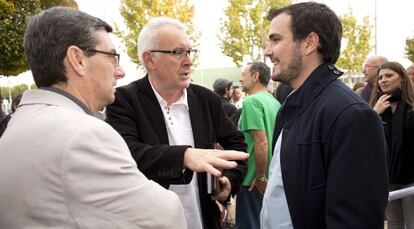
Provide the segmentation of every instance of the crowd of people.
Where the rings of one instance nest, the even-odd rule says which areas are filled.
[[[272,69],[262,62],[247,63],[240,76],[240,86],[235,86],[231,80],[220,78],[213,83],[213,91],[191,83],[191,69],[195,52],[184,24],[174,18],[156,17],[144,25],[138,37],[138,56],[147,73],[143,78],[115,89],[116,81],[125,75],[110,36],[113,28],[102,20],[75,9],[56,7],[42,11],[28,21],[24,42],[26,55],[37,89],[24,92],[15,112],[7,119],[7,127],[0,139],[0,204],[0,228],[177,228],[206,229],[225,228],[226,209],[231,198],[236,198],[236,228],[290,229],[321,228],[384,228],[384,215],[390,229],[414,228],[414,195],[388,202],[388,192],[414,185],[414,65],[406,69],[400,63],[388,61],[384,56],[369,57],[363,67],[365,82],[351,89],[338,79],[343,73],[334,66],[339,57],[343,30],[338,16],[323,3],[303,2],[268,11],[270,25],[265,55],[272,63]],[[270,79],[281,83],[273,94],[267,90]],[[105,107],[105,121],[96,117]]]

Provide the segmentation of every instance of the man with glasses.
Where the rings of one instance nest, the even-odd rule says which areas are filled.
[[[376,81],[377,76],[379,68],[379,66],[387,61],[386,57],[380,56],[371,56],[366,60],[364,65],[363,68],[364,79],[366,83],[361,93],[361,97],[368,103],[369,103],[372,90],[373,87]]]
[[[26,55],[36,84],[39,89],[25,92],[19,106],[0,141],[0,184],[0,202],[2,206],[0,213],[0,228],[94,228],[187,228],[183,208],[176,194],[147,179],[138,169],[125,142],[119,134],[105,122],[93,117],[96,112],[114,101],[115,85],[116,81],[125,75],[119,64],[119,57],[108,34],[112,29],[107,23],[80,11],[62,7],[55,7],[42,12],[34,16],[29,20],[24,40]]]
[[[214,200],[224,201],[232,194],[236,194],[240,188],[240,184],[246,173],[246,165],[243,160],[247,159],[247,154],[237,151],[245,151],[246,147],[243,136],[226,116],[221,104],[220,98],[208,89],[190,83],[191,78],[192,54],[196,52],[192,47],[183,24],[174,19],[168,18],[154,18],[145,25],[138,38],[138,57],[148,73],[145,77],[126,86],[117,89],[114,103],[107,107],[107,120],[125,139],[140,170],[150,179],[177,193],[184,206],[188,228],[195,229],[203,228],[210,229],[219,228],[219,208]],[[207,177],[206,172],[215,176],[219,182],[218,188],[211,196],[208,192]],[[216,150],[212,148],[218,143],[226,150]]]

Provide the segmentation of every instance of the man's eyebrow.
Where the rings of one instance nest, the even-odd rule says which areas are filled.
[[[278,38],[281,36],[279,34],[273,33],[269,35],[268,38],[271,39]]]

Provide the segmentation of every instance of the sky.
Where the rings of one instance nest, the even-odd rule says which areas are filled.
[[[395,0],[391,1],[383,0],[319,0],[315,2],[320,2],[324,3],[334,10],[339,15],[344,14],[351,7],[358,20],[362,20],[363,16],[369,16],[374,26],[375,2],[377,6],[377,54],[386,56],[390,60],[398,61],[407,67],[411,64],[409,60],[405,58],[404,50],[405,44],[405,39],[414,35],[414,24],[410,18],[414,16],[411,11],[414,9],[414,1],[408,0]],[[198,68],[202,69],[226,67],[231,67],[235,66],[230,58],[221,53],[219,46],[218,34],[220,33],[220,19],[224,17],[224,9],[227,4],[227,0],[193,0],[196,9],[194,21],[196,25],[201,32],[201,37],[200,44],[197,48],[201,50]],[[119,12],[120,0],[76,0],[78,4],[79,9],[92,15],[103,19],[112,25],[116,23],[122,27],[123,23],[123,19]],[[121,65],[124,69],[126,73],[126,77],[119,81],[119,85],[123,85],[142,76],[142,73],[137,70],[135,65],[129,59],[121,42],[116,36],[112,36],[114,43],[121,55]],[[23,82],[31,82],[31,74],[28,72],[15,79],[7,80],[6,84],[9,83],[13,85]],[[374,48],[370,55],[375,55]],[[372,31],[374,33],[374,27]]]

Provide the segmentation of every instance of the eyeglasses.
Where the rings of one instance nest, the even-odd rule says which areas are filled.
[[[115,52],[108,52],[99,50],[91,49],[83,49],[84,51],[98,53],[108,55],[112,57],[113,59],[113,61],[118,67],[120,59],[120,54]]]
[[[381,67],[377,65],[373,65],[365,64],[364,67],[367,68],[379,68]]]
[[[151,50],[148,52],[152,52],[165,53],[170,54],[181,58],[188,55],[190,58],[194,58],[198,51],[197,49],[187,49],[189,50],[181,49],[176,49],[174,50]]]

